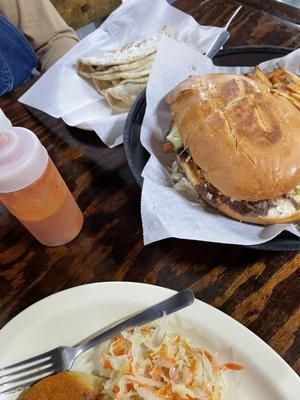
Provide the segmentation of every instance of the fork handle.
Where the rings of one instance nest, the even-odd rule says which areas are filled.
[[[76,351],[76,357],[80,354],[99,344],[104,342],[110,339],[124,330],[138,326],[140,326],[182,309],[192,304],[194,300],[194,293],[190,290],[186,289],[159,303],[133,315],[105,331],[88,341],[74,348]]]

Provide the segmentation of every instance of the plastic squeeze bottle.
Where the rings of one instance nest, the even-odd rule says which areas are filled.
[[[45,148],[34,133],[27,129],[19,127],[5,128],[1,127],[0,132],[0,200],[11,213],[43,244],[49,246],[56,246],[64,244],[70,241],[78,235],[83,225],[83,215],[61,176],[50,158]]]

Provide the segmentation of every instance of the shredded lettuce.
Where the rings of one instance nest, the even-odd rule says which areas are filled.
[[[176,183],[179,182],[184,176],[183,172],[180,167],[177,161],[175,161],[172,163],[171,178],[175,184]]]
[[[169,134],[167,137],[167,140],[171,142],[173,144],[174,150],[176,150],[180,149],[183,145],[182,141],[177,125],[174,125]]]
[[[295,189],[295,195],[294,193],[293,197],[296,201],[296,202],[300,204],[300,184],[298,184]]]

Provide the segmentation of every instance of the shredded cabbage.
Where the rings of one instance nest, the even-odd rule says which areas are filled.
[[[226,368],[240,369],[239,365],[231,368],[232,364],[219,365],[212,354],[205,350],[195,346],[185,332],[180,331],[168,326],[165,319],[159,322],[123,332],[108,343],[101,345],[97,351],[97,360],[100,366],[99,373],[104,379],[103,391],[104,399],[127,400],[159,400],[163,399],[176,400],[192,400],[196,399],[205,400],[222,400],[223,372]]]
[[[294,193],[293,198],[297,201],[295,202],[300,203],[300,184],[298,184],[295,189],[295,195]]]
[[[174,125],[166,139],[172,143],[175,150],[176,150],[180,149],[183,145],[182,141],[177,125]]]

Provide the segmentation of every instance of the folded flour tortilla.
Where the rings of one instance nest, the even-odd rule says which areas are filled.
[[[98,80],[94,78],[92,78],[92,81],[98,92],[104,97],[105,97],[105,92],[110,88],[114,86],[114,85],[112,81],[106,81]]]
[[[98,74],[98,73],[93,74],[92,78],[102,80],[106,80],[110,81],[118,79],[133,79],[145,76],[150,74],[150,72],[153,62],[151,61],[146,64],[142,65],[137,68],[130,70],[120,71],[99,75]]]
[[[88,77],[95,72],[104,71],[113,66],[118,66],[135,62],[140,60],[155,53],[157,49],[157,45],[160,39],[163,34],[171,37],[175,37],[165,25],[161,30],[152,36],[142,41],[137,41],[127,44],[120,49],[109,51],[97,57],[83,58],[79,58],[76,65],[78,73],[83,76]]]
[[[106,95],[106,91],[111,88],[115,87],[119,85],[125,85],[128,83],[142,83],[146,84],[148,80],[148,75],[137,78],[121,80],[122,79],[117,80],[107,81],[103,81],[99,79],[96,78],[92,78],[92,81],[95,86],[97,90],[101,95],[105,97]]]
[[[105,75],[110,74],[126,71],[129,71],[134,70],[143,66],[146,65],[153,63],[155,57],[155,53],[153,53],[138,60],[124,64],[120,64],[111,66],[104,70],[99,70],[101,71],[96,70],[92,72],[88,72],[80,70],[78,70],[78,73],[82,76],[88,78],[98,77],[100,78]]]
[[[110,107],[121,112],[128,111],[141,91],[145,88],[155,56],[158,42],[163,34],[171,37],[175,37],[165,25],[161,30],[149,38],[142,41],[127,44],[120,49],[109,51],[98,57],[86,58],[78,58],[76,66],[79,75],[91,79],[97,90],[101,95],[105,97]]]
[[[133,83],[129,79],[126,83],[122,83],[114,87],[110,88],[106,90],[105,95],[107,101],[111,108],[115,110],[120,112],[124,112],[128,111],[138,96],[146,86],[146,82],[140,83],[133,81]]]

